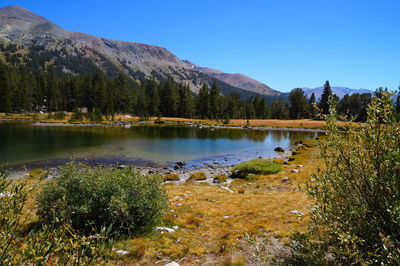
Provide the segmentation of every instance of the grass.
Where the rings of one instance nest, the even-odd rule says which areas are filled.
[[[199,181],[206,180],[206,178],[207,178],[205,173],[203,172],[195,172],[197,173],[192,173],[189,178],[188,180],[195,181]]]
[[[243,126],[270,127],[287,128],[299,128],[320,129],[324,129],[326,125],[325,121],[321,120],[302,119],[298,120],[290,120],[268,119],[263,120],[261,119],[250,119],[248,124],[246,119],[231,119],[229,123],[225,124],[221,121],[214,120],[178,118],[172,117],[163,117],[159,119],[158,117],[150,117],[149,121],[159,124],[165,124],[166,121],[171,122],[182,123],[189,122],[207,125],[230,126],[240,127]],[[49,114],[45,113],[41,114],[37,113],[9,114],[0,113],[0,118],[15,119],[37,119],[44,123],[71,123],[75,124],[88,123],[98,123],[96,122],[91,122],[86,120],[71,122],[72,113],[68,112],[66,116],[62,119],[47,119]],[[141,118],[133,116],[127,118],[124,114],[116,114],[113,121],[104,121],[100,123],[108,123],[120,121],[125,122],[141,121]]]
[[[202,183],[187,182],[181,185],[177,185],[170,183],[165,185],[168,192],[170,205],[169,210],[164,217],[165,226],[179,226],[174,234],[151,234],[141,237],[145,250],[143,255],[139,260],[131,257],[120,258],[113,263],[118,264],[130,263],[141,265],[155,264],[159,260],[164,264],[174,260],[183,265],[235,265],[237,261],[241,265],[245,260],[241,255],[252,258],[254,253],[264,257],[267,262],[272,263],[273,254],[272,250],[261,250],[257,252],[248,252],[254,248],[253,239],[259,237],[269,244],[272,238],[283,243],[288,243],[291,230],[306,230],[308,225],[307,210],[306,205],[311,203],[306,194],[297,188],[310,181],[311,174],[316,172],[316,168],[319,163],[315,156],[319,152],[313,141],[307,141],[294,157],[294,161],[282,166],[282,170],[276,174],[264,175],[258,175],[256,180],[250,182],[242,179],[234,180],[229,187],[236,193],[231,193],[216,186],[212,186]],[[131,244],[130,240],[123,243],[117,242],[118,248],[128,250]],[[290,172],[300,164],[304,166],[298,174]],[[290,210],[298,210],[306,215],[302,216],[291,213]],[[283,177],[289,177],[289,181],[282,182]]]
[[[163,179],[165,181],[179,181],[180,179],[178,175],[176,174],[168,174],[164,176]]]
[[[215,183],[222,183],[227,181],[227,177],[226,175],[218,174],[220,175],[215,175],[213,181]]]
[[[257,175],[256,179],[249,181],[241,179],[234,180],[228,187],[236,193],[231,193],[217,186],[212,186],[202,183],[187,182],[181,185],[176,185],[172,183],[165,184],[169,200],[169,208],[163,218],[163,225],[170,227],[175,225],[179,228],[172,234],[166,233],[162,234],[154,232],[140,237],[120,239],[115,239],[114,248],[126,250],[130,253],[124,257],[115,253],[110,264],[153,265],[157,264],[162,265],[174,260],[181,265],[242,265],[250,259],[256,259],[266,264],[274,264],[275,254],[272,249],[258,250],[255,239],[260,239],[267,243],[288,243],[291,230],[306,231],[308,224],[307,205],[312,203],[304,192],[297,188],[310,181],[311,176],[320,164],[316,157],[319,151],[313,140],[307,140],[297,151],[289,165],[279,165],[283,169],[275,174],[263,175]],[[31,198],[25,209],[33,214],[27,223],[37,223],[35,199]],[[35,170],[32,177],[28,179],[30,183],[36,183],[39,170]],[[299,173],[292,173],[291,169],[298,169],[299,164],[303,165]],[[293,214],[291,210],[300,210],[305,216]],[[283,177],[288,177],[288,182],[282,182]],[[42,180],[41,185],[46,181]]]
[[[270,174],[275,174],[282,170],[282,167],[276,163],[270,160],[262,159],[253,159],[255,160],[246,161],[234,166],[231,171],[239,171],[241,176],[246,176],[249,174],[261,174],[265,175]]]

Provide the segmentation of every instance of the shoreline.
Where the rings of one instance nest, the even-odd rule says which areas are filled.
[[[158,124],[152,121],[131,121],[129,122],[123,122],[101,123],[74,123],[52,122],[37,122],[33,124],[33,126],[56,127],[122,127],[129,128],[132,126],[143,126],[147,125],[154,126],[160,126],[160,127],[168,125],[173,126],[192,127],[210,129],[232,129],[253,130],[257,130],[264,131],[268,130],[281,131],[290,131],[313,132],[327,132],[326,129],[313,128],[295,127],[283,127],[261,126],[244,126],[222,125],[210,125],[199,123],[187,122],[183,122],[167,121],[161,124]]]

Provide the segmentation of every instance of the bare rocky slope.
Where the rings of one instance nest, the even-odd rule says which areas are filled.
[[[109,76],[114,76],[121,70],[131,78],[137,80],[144,76],[148,78],[152,75],[159,81],[171,75],[176,81],[187,83],[193,92],[197,92],[204,82],[210,85],[215,81],[219,84],[222,94],[227,95],[233,92],[239,93],[244,98],[254,96],[258,93],[268,100],[270,94],[268,90],[264,92],[246,88],[241,85],[230,85],[222,79],[202,71],[195,69],[164,48],[152,45],[107,39],[82,33],[65,30],[50,21],[19,6],[8,6],[0,9],[0,43],[17,45],[18,50],[22,50],[22,56],[31,56],[24,61],[33,61],[32,57],[39,57],[42,65],[54,65],[65,73],[84,74],[91,69],[100,68]]]
[[[228,84],[232,86],[264,95],[276,96],[280,96],[282,93],[278,91],[272,89],[267,85],[249,77],[239,73],[232,74],[223,72],[219,70],[214,69],[205,67],[201,67],[188,60],[182,60],[187,64],[193,69],[197,70],[205,74],[223,81]]]

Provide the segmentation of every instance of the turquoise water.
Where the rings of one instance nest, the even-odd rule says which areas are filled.
[[[211,160],[221,160],[226,161],[252,159],[261,156],[275,156],[274,148],[278,146],[288,148],[298,140],[312,138],[316,136],[315,132],[292,131],[260,130],[215,129],[169,126],[141,126],[128,128],[118,127],[111,128],[99,127],[55,127],[35,126],[29,123],[1,122],[0,127],[0,163],[29,163],[49,160],[76,159],[85,159],[93,162],[135,164],[145,163],[164,164],[177,161],[195,162]]]

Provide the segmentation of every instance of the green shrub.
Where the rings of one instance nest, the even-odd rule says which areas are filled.
[[[215,183],[222,183],[227,181],[227,176],[225,175],[219,174],[221,175],[215,175],[213,181]]]
[[[400,261],[400,165],[400,126],[394,121],[393,108],[390,93],[382,90],[373,98],[368,110],[368,118],[366,123],[356,125],[350,121],[341,127],[337,125],[337,118],[334,101],[330,101],[331,113],[327,118],[328,135],[320,142],[321,158],[324,165],[324,170],[313,176],[314,182],[306,186],[307,194],[316,202],[310,208],[310,230],[305,233],[296,232],[293,236],[294,242],[292,246],[293,254],[288,260],[289,264],[304,265],[310,264],[367,265],[398,265]],[[340,131],[344,126],[346,133]]]
[[[54,119],[59,120],[63,120],[65,117],[66,116],[64,112],[62,111],[58,111],[60,112],[55,112]]]
[[[247,181],[253,181],[257,180],[258,176],[257,178],[257,175],[253,174],[249,173],[251,174],[247,174],[245,178]]]
[[[243,177],[247,176],[249,174],[273,174],[277,173],[282,170],[281,166],[269,160],[263,159],[256,159],[244,162],[243,162],[234,166],[231,171],[239,171],[239,175]]]
[[[7,179],[7,174],[4,170],[0,169],[0,265],[44,265],[49,264],[64,265],[95,264],[107,261],[107,256],[111,253],[112,239],[108,237],[111,228],[109,229],[102,228],[99,233],[89,236],[84,236],[76,232],[67,221],[58,225],[53,224],[43,225],[38,224],[29,225],[27,222],[30,218],[32,214],[26,207],[26,203],[28,199],[34,197],[34,193],[38,188],[39,183],[31,185],[26,179]]]
[[[165,191],[161,185],[161,180],[158,175],[143,177],[139,172],[129,168],[120,169],[114,168],[90,168],[84,165],[78,166],[74,163],[70,163],[60,168],[58,179],[47,182],[38,198],[38,213],[43,220],[48,223],[54,222],[55,217],[62,217],[62,219],[70,219],[73,227],[87,233],[105,226],[107,227],[111,225],[114,232],[133,234],[141,234],[152,228],[160,220],[162,211],[167,207],[167,197]]]
[[[82,121],[84,116],[84,115],[80,110],[76,108],[71,117],[71,120],[69,121]]]
[[[206,178],[207,178],[205,173],[203,172],[199,172],[195,173],[192,173],[189,178],[189,180],[196,181],[206,180]]]

